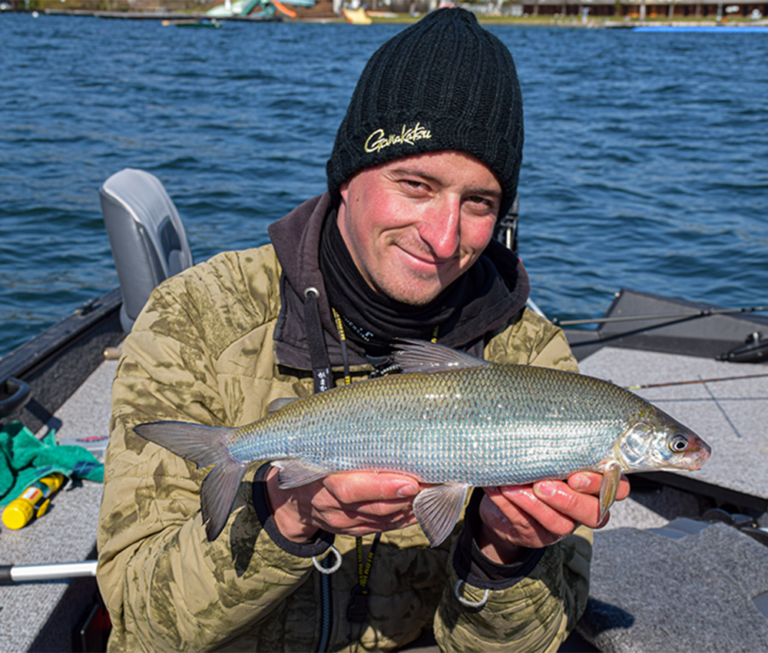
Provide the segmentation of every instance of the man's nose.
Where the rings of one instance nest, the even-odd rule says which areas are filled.
[[[440,259],[448,259],[454,256],[459,248],[460,240],[460,219],[461,211],[460,200],[451,198],[438,203],[429,210],[420,224],[419,231],[422,238],[430,247],[436,256]]]

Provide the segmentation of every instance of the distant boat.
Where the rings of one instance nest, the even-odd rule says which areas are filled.
[[[352,24],[363,25],[368,25],[372,23],[372,20],[364,8],[351,9],[343,7],[342,12],[348,22]]]
[[[289,6],[294,6],[310,8],[315,5],[315,0],[281,0],[247,0],[237,0],[233,2],[228,0],[225,4],[216,6],[206,12],[208,17],[224,18],[238,16],[248,16],[261,7],[261,15],[266,18],[274,16],[277,11],[284,15],[295,19],[296,14]]]

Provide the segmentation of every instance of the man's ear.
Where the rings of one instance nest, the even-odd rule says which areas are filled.
[[[347,203],[348,199],[349,185],[349,181],[344,181],[339,187],[339,194],[341,198],[341,202],[345,204]]]

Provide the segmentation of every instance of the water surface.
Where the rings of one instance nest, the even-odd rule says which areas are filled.
[[[97,188],[109,175],[125,167],[143,168],[161,178],[184,220],[196,262],[224,250],[266,243],[268,225],[299,203],[325,189],[324,165],[355,83],[370,53],[403,26],[356,27],[344,24],[225,24],[220,30],[186,30],[145,21],[2,14],[0,20],[3,72],[0,76],[0,356],[73,311],[81,303],[118,285],[100,211]],[[627,287],[730,306],[768,304],[768,66],[768,34],[651,34],[626,31],[491,27],[513,52],[522,84],[526,118],[526,141],[521,183],[521,254],[532,278],[534,298],[549,315],[564,318],[602,315],[618,288]]]

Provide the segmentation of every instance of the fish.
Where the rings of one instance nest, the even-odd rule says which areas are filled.
[[[458,523],[470,488],[526,484],[545,479],[564,479],[580,470],[604,473],[599,495],[601,520],[613,502],[623,473],[669,469],[697,470],[709,457],[712,449],[690,429],[635,394],[608,381],[566,371],[520,364],[489,362],[466,353],[426,341],[402,340],[396,346],[394,361],[400,372],[341,386],[308,397],[275,400],[265,418],[241,427],[220,427],[173,421],[150,422],[133,427],[136,434],[203,468],[212,466],[201,484],[201,511],[209,542],[217,538],[225,526],[245,471],[252,463],[268,461],[279,469],[279,488],[297,488],[331,474],[355,470],[388,471],[412,475],[427,486],[413,499],[414,514],[432,547],[440,545]]]

